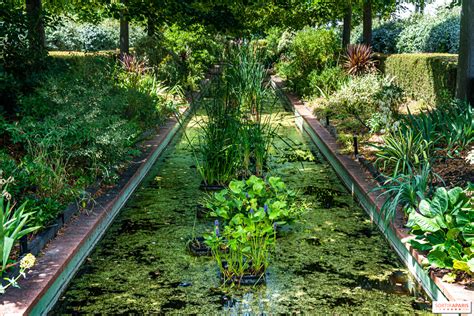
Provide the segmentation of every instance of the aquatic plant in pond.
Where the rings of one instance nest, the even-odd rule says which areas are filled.
[[[296,203],[296,192],[287,188],[286,184],[278,177],[270,176],[267,181],[253,175],[245,180],[235,180],[231,181],[228,188],[215,193],[208,199],[206,204],[207,208],[211,210],[211,216],[219,217],[227,223],[231,221],[233,217],[239,214],[245,215],[251,213],[259,217],[263,216],[280,225],[293,222],[302,213],[303,209],[301,203]]]
[[[221,229],[216,219],[215,228],[212,233],[205,236],[206,242],[212,250],[212,254],[218,264],[224,284],[226,283],[239,285],[248,283],[253,284],[259,283],[264,280],[264,275],[269,263],[269,254],[273,247],[276,240],[276,228],[264,213],[260,211],[256,212],[252,209],[245,215],[241,213],[237,214]]]
[[[221,218],[222,228],[218,219],[214,222],[215,228],[212,233],[205,235],[206,242],[212,249],[213,256],[216,260],[222,275],[224,283],[241,284],[243,279],[253,277],[253,283],[258,283],[264,279],[264,274],[268,266],[270,253],[275,244],[277,226],[292,222],[300,215],[301,210],[294,201],[296,195],[294,191],[288,190],[283,181],[277,177],[269,177],[268,182],[253,175],[248,180],[235,180],[230,182],[229,188],[214,194],[206,205],[211,211],[211,215]]]

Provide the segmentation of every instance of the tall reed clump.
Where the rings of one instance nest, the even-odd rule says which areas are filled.
[[[241,130],[240,137],[240,147],[241,157],[243,164],[241,171],[241,176],[248,176],[252,174],[259,176],[263,176],[266,166],[268,151],[275,135],[276,129],[271,123],[272,118],[271,111],[264,111],[271,108],[277,99],[274,96],[265,81],[267,76],[265,67],[262,62],[262,53],[255,48],[249,45],[242,45],[231,49],[229,59],[230,62],[226,74],[226,79],[230,84],[230,93],[232,97],[238,105],[240,113]]]
[[[260,60],[260,54],[247,45],[240,45],[231,48],[228,53],[227,61],[222,74],[213,80],[211,91],[212,100],[205,100],[200,103],[207,117],[199,123],[201,129],[197,151],[198,169],[205,185],[226,185],[235,177],[246,177],[253,175],[263,177],[266,166],[268,151],[274,137],[276,128],[271,123],[272,113],[266,110],[277,100],[265,83],[266,71]]]

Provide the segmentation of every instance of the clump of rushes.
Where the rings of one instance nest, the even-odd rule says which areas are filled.
[[[194,152],[198,171],[206,185],[227,185],[231,179],[238,177],[247,177],[254,174],[263,178],[267,165],[268,152],[278,127],[271,124],[272,114],[264,114],[264,110],[274,105],[276,98],[265,83],[266,72],[256,52],[246,45],[240,45],[229,52],[229,60],[222,75],[214,79],[210,91],[212,96],[212,100],[203,100],[200,104],[203,108],[207,118],[200,122],[201,130],[198,147]]]
[[[229,188],[213,194],[207,204],[212,216],[218,217],[214,224],[214,230],[205,236],[205,242],[211,248],[213,256],[218,264],[225,284],[233,284],[240,285],[245,278],[249,276],[254,277],[254,283],[258,283],[264,280],[264,274],[269,264],[270,254],[276,244],[276,231],[278,226],[292,222],[299,216],[303,208],[298,206],[295,202],[295,192],[287,189],[285,184],[278,177],[270,177],[267,182],[255,176],[251,176],[248,180],[235,180],[229,183]]]
[[[376,62],[373,57],[375,57],[370,46],[363,44],[355,44],[353,45],[348,45],[345,58],[344,67],[350,75],[361,75],[377,71],[376,70]]]

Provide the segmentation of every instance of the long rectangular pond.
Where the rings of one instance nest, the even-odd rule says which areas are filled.
[[[381,233],[342,184],[333,170],[312,145],[311,141],[295,128],[293,115],[279,107],[274,115],[273,124],[279,124],[278,133],[282,138],[276,138],[272,149],[269,175],[279,176],[292,188],[299,190],[301,196],[309,205],[302,219],[291,228],[283,232],[271,261],[266,284],[252,287],[230,288],[221,286],[217,264],[209,257],[194,257],[187,251],[186,244],[189,239],[213,228],[212,219],[196,219],[197,204],[207,195],[199,189],[201,180],[197,172],[191,149],[184,136],[178,137],[169,147],[78,272],[50,314],[54,315],[63,314],[102,313],[106,314],[129,313],[224,314],[235,315],[244,314],[319,313],[392,313],[427,314],[430,306]],[[192,138],[197,132],[196,121],[201,118],[197,115],[187,124],[186,133]]]

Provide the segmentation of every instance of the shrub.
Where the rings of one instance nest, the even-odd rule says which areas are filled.
[[[308,94],[312,96],[320,96],[325,97],[340,89],[349,79],[349,77],[345,71],[339,66],[335,66],[333,67],[326,67],[320,72],[317,70],[312,71],[308,77],[309,83],[309,89]]]
[[[69,50],[88,51],[111,50],[119,47],[119,25],[118,21],[112,20],[105,20],[98,24],[88,23],[81,23],[65,17],[61,17],[61,23],[46,28],[46,45],[51,50]],[[130,45],[135,47],[138,37],[144,32],[142,28],[131,24],[130,29]]]
[[[137,55],[140,57],[146,57],[150,64],[153,68],[156,76],[170,86],[179,85],[183,88],[196,89],[198,83],[203,77],[211,65],[215,64],[219,59],[223,46],[210,35],[206,31],[202,25],[194,25],[184,30],[177,25],[173,25],[163,31],[163,36],[146,37],[139,40],[137,44]]]
[[[374,51],[387,54],[400,53],[430,52],[449,53],[457,53],[459,48],[460,14],[459,9],[446,9],[438,12],[436,16],[427,15],[416,15],[406,19],[385,21],[380,22],[374,21],[373,29],[372,44]],[[352,33],[353,42],[362,43],[362,25],[358,25]]]
[[[309,84],[307,78],[312,71],[321,71],[326,67],[335,65],[340,51],[340,47],[337,35],[333,29],[318,29],[307,27],[297,32],[296,32],[288,47],[287,51],[282,58],[282,60],[277,67],[279,74],[287,78],[294,89],[300,93],[304,94],[307,89]],[[290,37],[284,33],[284,37]],[[281,39],[280,44],[283,44]]]
[[[280,50],[279,45],[283,32],[280,28],[276,27],[273,27],[268,30],[267,31],[267,35],[265,38],[264,53],[265,51],[265,63],[267,64],[271,64],[277,61],[282,51]]]
[[[372,35],[372,40],[371,44],[374,52],[377,52],[387,54],[397,53],[397,42],[400,34],[403,29],[409,22],[405,20],[385,21],[381,23],[377,20],[374,20]],[[354,29],[352,33],[353,42],[358,43],[362,43],[362,25],[357,25]]]
[[[397,41],[397,52],[402,53],[429,52],[450,53],[457,53],[459,49],[460,15],[460,10],[451,10],[442,11],[436,16],[425,15],[412,18],[411,23],[402,30]]]
[[[380,56],[380,68],[385,75],[394,77],[396,83],[405,91],[406,95],[416,100],[423,100],[429,104],[433,105],[441,103],[454,96],[456,80],[457,64],[457,56],[445,54],[401,54],[397,55]]]
[[[25,150],[17,162],[1,156],[3,170],[6,165],[9,173],[19,180],[13,188],[19,199],[31,201],[31,207],[39,207],[34,219],[36,225],[43,225],[55,218],[63,206],[79,195],[84,188],[98,177],[107,182],[115,180],[117,173],[133,154],[137,153],[134,145],[142,132],[159,124],[168,114],[175,101],[157,80],[149,74],[140,73],[141,70],[125,71],[122,66],[115,65],[109,57],[89,56],[55,59],[48,72],[43,75],[40,85],[29,95],[22,97],[20,117],[16,123],[3,122],[6,138]]]
[[[329,107],[333,112],[342,114],[352,116],[364,127],[369,128],[368,121],[374,113],[379,113],[382,117],[382,124],[384,128],[390,126],[399,108],[403,101],[403,91],[392,82],[394,81],[387,77],[382,77],[376,74],[370,74],[362,76],[354,77],[341,87],[342,88],[329,97]]]

